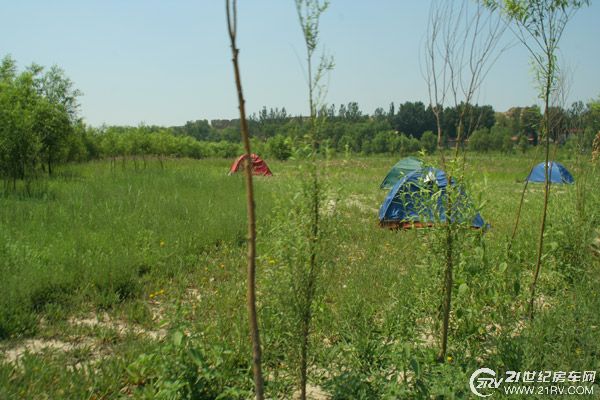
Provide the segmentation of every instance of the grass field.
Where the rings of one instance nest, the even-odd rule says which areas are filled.
[[[112,170],[108,161],[61,167],[54,178],[37,181],[29,194],[9,194],[0,198],[0,274],[4,282],[0,305],[0,398],[94,399],[105,398],[251,398],[252,382],[245,302],[245,230],[244,183],[240,176],[226,176],[230,160],[168,160],[163,170],[157,160],[135,170],[132,162]],[[529,185],[517,239],[510,252],[506,252],[524,179],[531,165],[531,155],[487,155],[469,155],[466,177],[467,190],[492,228],[483,235],[477,231],[462,232],[458,250],[448,362],[434,362],[438,346],[442,270],[441,237],[438,229],[391,231],[377,227],[377,210],[386,193],[377,187],[396,157],[337,159],[320,162],[325,189],[322,273],[311,341],[310,381],[319,398],[470,398],[469,375],[482,365],[497,371],[552,370],[573,371],[600,370],[600,262],[590,247],[600,232],[600,173],[587,161],[564,155],[559,158],[574,174],[577,185],[552,187],[536,317],[532,322],[524,318],[535,258],[543,194],[543,186]],[[297,222],[292,212],[305,169],[300,161],[270,162],[273,178],[256,178],[258,220],[258,296],[268,398],[290,398],[294,390],[294,339],[288,316],[291,283],[289,249]]]

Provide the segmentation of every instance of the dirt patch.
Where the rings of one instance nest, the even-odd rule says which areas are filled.
[[[367,204],[366,204],[365,200],[358,196],[354,195],[349,195],[345,203],[346,207],[353,207],[357,208],[362,212],[369,213],[373,213],[377,214],[379,211],[378,209],[374,207]]]
[[[163,328],[155,330],[148,330],[138,326],[126,323],[125,321],[111,319],[108,314],[104,313],[99,317],[96,315],[92,315],[86,318],[70,318],[68,322],[74,326],[100,327],[111,330],[120,335],[132,334],[146,336],[154,340],[160,340],[167,336],[167,330]],[[161,312],[155,311],[154,315],[158,318]]]
[[[28,339],[16,344],[9,348],[7,347],[3,348],[1,357],[5,360],[11,363],[18,363],[19,359],[26,354],[39,354],[48,351],[52,351],[65,353],[81,349],[89,348],[92,353],[90,360],[99,359],[102,355],[100,349],[102,347],[92,335],[84,335],[78,336],[73,336],[62,339]],[[148,330],[136,325],[129,324],[124,321],[111,319],[109,315],[105,313],[100,315],[92,315],[82,318],[71,317],[67,322],[74,327],[84,327],[93,328],[98,327],[112,331],[121,337],[130,334],[144,336],[153,340],[161,340],[165,338],[168,332],[165,328],[161,328],[154,330]]]
[[[306,398],[312,400],[328,400],[332,397],[319,386],[313,386],[307,383],[306,392]],[[291,397],[295,400],[300,399],[301,392],[298,389]]]
[[[3,351],[4,359],[11,363],[16,363],[25,354],[38,354],[47,351],[53,351],[68,352],[80,348],[93,346],[94,341],[88,338],[82,340],[77,342],[67,342],[55,339],[32,339],[26,340],[15,347]]]
[[[438,346],[438,339],[435,332],[435,323],[433,319],[429,317],[417,319],[416,323],[419,328],[418,338],[417,343],[422,344],[426,347],[434,348],[434,347]]]
[[[592,241],[592,244],[590,245],[590,249],[593,255],[597,257],[600,257],[600,232],[598,231],[595,232],[599,235]]]

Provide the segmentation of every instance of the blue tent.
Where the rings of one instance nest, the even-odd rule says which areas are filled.
[[[398,161],[390,170],[380,185],[380,189],[391,189],[397,181],[407,174],[413,171],[423,168],[423,162],[419,159],[412,157],[407,157]]]
[[[554,161],[550,161],[548,170],[549,180],[552,183],[557,183],[559,184],[566,183],[570,184],[574,182],[574,178],[566,168],[561,163]],[[538,182],[545,183],[545,162],[542,162],[534,167],[528,176],[526,181],[533,182]]]
[[[398,227],[429,226],[441,222],[446,222],[446,215],[444,205],[446,196],[447,178],[445,172],[429,167],[408,173],[394,185],[386,197],[379,211],[380,226]],[[453,204],[454,215],[461,223],[464,219],[462,215],[471,213],[472,209],[471,202],[460,188],[459,200]],[[484,228],[486,225],[480,214],[476,213],[471,222],[471,226],[475,228]]]

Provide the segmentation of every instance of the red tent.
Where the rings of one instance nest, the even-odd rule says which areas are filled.
[[[252,166],[253,175],[272,176],[272,173],[264,160],[262,160],[259,156],[255,154],[251,154]],[[229,174],[235,173],[239,171],[243,171],[244,165],[244,159],[245,155],[241,155],[235,160],[230,169]]]

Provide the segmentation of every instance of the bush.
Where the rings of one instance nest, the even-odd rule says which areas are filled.
[[[267,140],[267,146],[269,155],[279,160],[284,161],[290,158],[292,151],[292,146],[289,138],[287,138],[280,134],[279,134]]]
[[[421,147],[427,151],[427,153],[431,153],[435,152],[437,145],[437,139],[435,135],[432,131],[427,131],[422,134],[421,141],[420,140]]]

